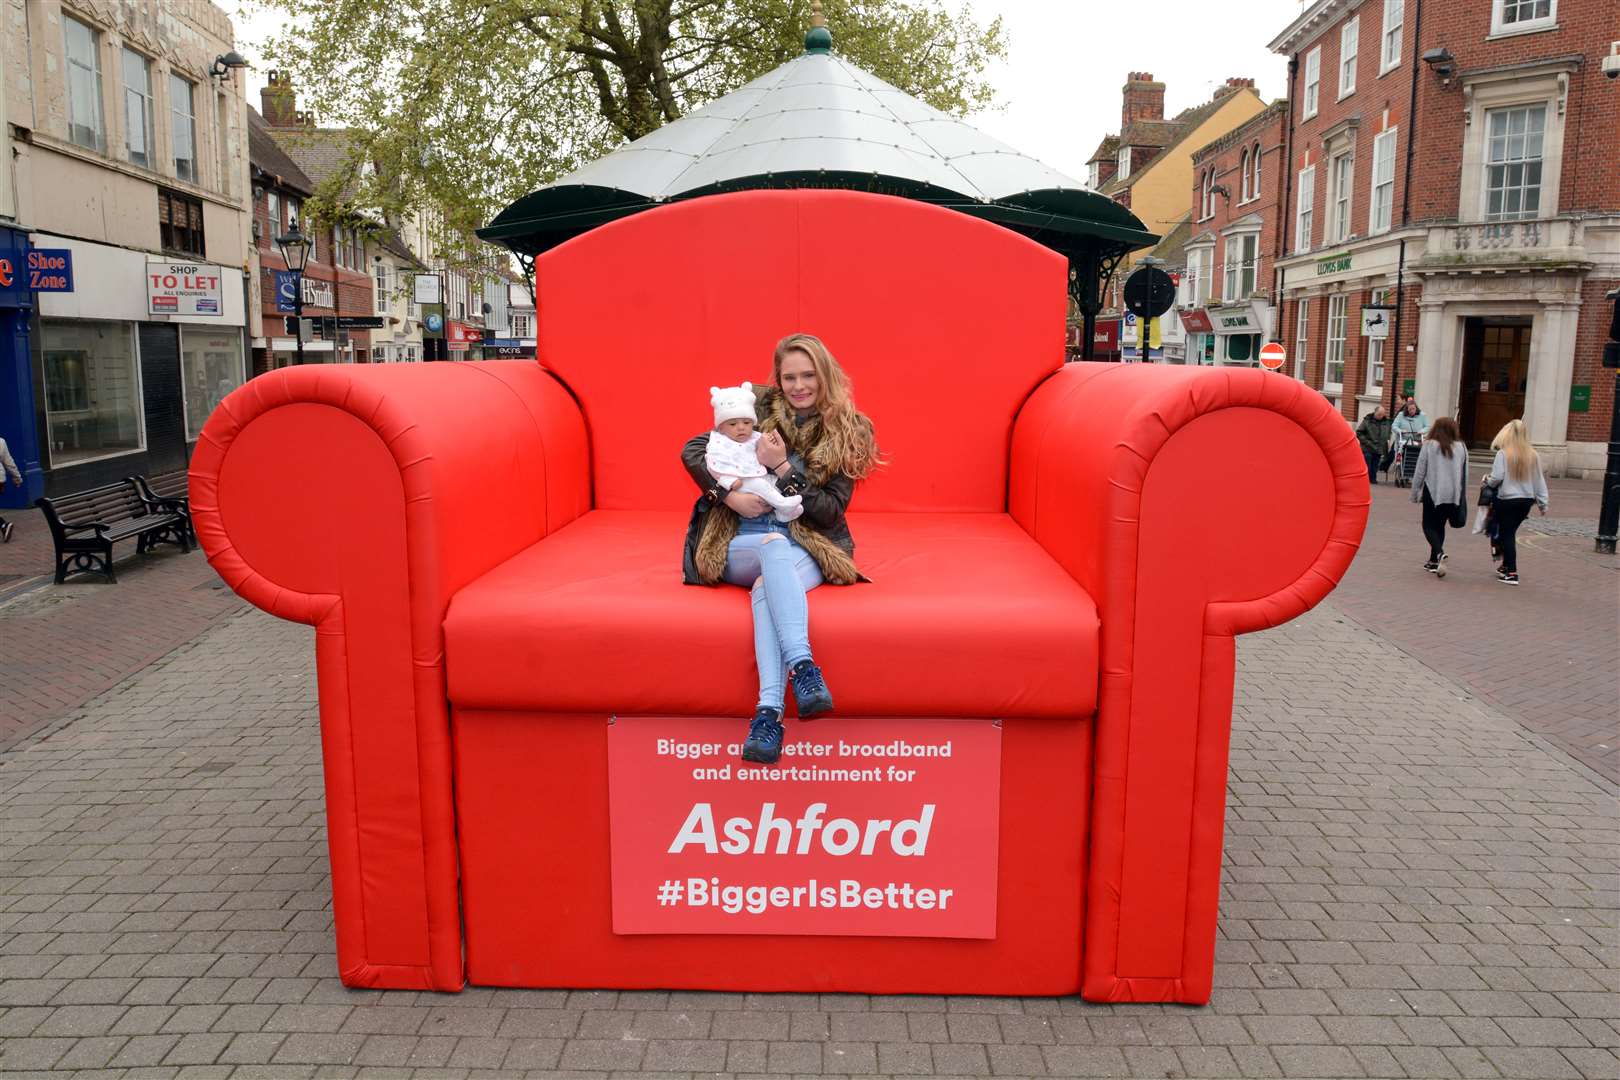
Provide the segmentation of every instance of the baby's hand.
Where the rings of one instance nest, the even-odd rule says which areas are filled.
[[[756,455],[761,465],[769,469],[774,469],[785,461],[787,456],[785,442],[779,432],[772,431],[763,433],[756,448]]]

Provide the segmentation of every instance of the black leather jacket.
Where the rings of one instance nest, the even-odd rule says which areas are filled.
[[[854,542],[848,527],[845,512],[853,493],[854,481],[842,474],[835,475],[823,486],[811,484],[806,474],[804,461],[796,452],[790,451],[788,458],[791,468],[788,476],[773,479],[782,494],[799,494],[803,500],[804,513],[799,521],[824,534],[846,553],[853,556]],[[709,472],[705,464],[705,455],[709,433],[705,432],[690,439],[681,450],[682,463],[701,492],[692,510],[685,540],[683,560],[683,579],[686,584],[703,584],[696,570],[696,553],[708,511],[723,500],[727,493]]]

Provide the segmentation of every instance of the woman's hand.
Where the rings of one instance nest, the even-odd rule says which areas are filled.
[[[770,470],[774,470],[786,461],[787,453],[784,439],[778,431],[763,433],[756,447],[756,455],[761,465]]]
[[[725,498],[725,504],[740,516],[749,518],[761,516],[770,510],[770,504],[762,497],[751,493],[740,491],[732,491]]]

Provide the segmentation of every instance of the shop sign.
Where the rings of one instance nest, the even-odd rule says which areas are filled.
[[[27,254],[28,288],[36,292],[70,292],[74,291],[72,253],[70,249],[30,249]]]
[[[1221,309],[1209,309],[1208,313],[1214,328],[1216,334],[1252,334],[1261,332],[1261,326],[1255,316],[1252,308],[1246,306],[1229,310]]]
[[[338,315],[336,319],[337,327],[341,329],[355,329],[359,330],[382,329],[385,324],[385,318],[381,316],[360,316]]]
[[[413,279],[413,299],[416,304],[421,305],[442,303],[442,280],[437,274],[416,274]]]
[[[189,316],[221,316],[223,312],[220,267],[186,262],[149,262],[146,267],[148,314],[159,314]]]
[[[1185,331],[1196,333],[1211,333],[1214,329],[1209,312],[1202,308],[1191,308],[1180,311],[1180,318]]]
[[[1380,306],[1368,306],[1361,309],[1362,336],[1372,340],[1384,340],[1388,339],[1392,308]]]
[[[303,302],[305,307],[335,308],[333,285],[329,280],[314,278],[293,271],[277,270],[273,272],[275,278],[276,308],[278,312],[296,312],[295,288],[297,279],[302,279]]]
[[[21,248],[13,247],[2,247],[0,251],[0,304],[10,307],[18,307],[27,306],[30,301],[30,292],[26,287],[25,256]]]
[[[449,321],[446,336],[452,345],[459,343],[465,346],[469,344],[483,342],[483,329],[456,321]]]
[[[1572,385],[1569,412],[1574,413],[1586,413],[1590,411],[1591,391],[1591,385]]]
[[[1101,353],[1113,353],[1119,350],[1119,335],[1120,325],[1117,319],[1099,320],[1094,324],[1093,343],[1094,352]]]
[[[767,766],[739,760],[740,738],[734,726],[719,719],[621,716],[608,727],[613,932],[621,934],[799,934],[992,939],[995,935],[1002,730],[989,720],[833,719],[797,727],[779,762]]]
[[[1318,260],[1316,267],[1316,272],[1318,276],[1349,271],[1352,265],[1352,256],[1348,252],[1324,257]]]
[[[424,337],[438,339],[445,337],[446,322],[443,309],[443,304],[422,304],[421,321]]]
[[[517,338],[486,337],[483,342],[485,359],[513,359],[534,358],[536,354],[535,342]]]

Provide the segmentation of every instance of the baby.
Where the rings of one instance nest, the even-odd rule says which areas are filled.
[[[784,496],[767,477],[767,471],[757,458],[757,446],[761,434],[755,430],[755,397],[751,383],[745,381],[738,387],[711,387],[711,404],[714,410],[714,427],[707,444],[705,462],[710,473],[732,491],[742,491],[762,497],[774,508],[776,518],[782,522],[792,521],[802,514],[802,499],[799,495]]]

